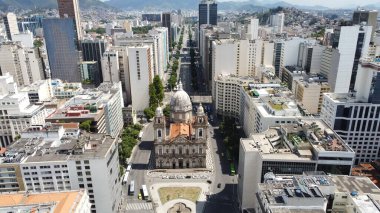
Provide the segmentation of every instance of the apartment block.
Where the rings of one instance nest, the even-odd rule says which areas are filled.
[[[52,114],[45,118],[46,122],[57,123],[63,123],[92,121],[91,122],[89,131],[96,133],[104,133],[114,137],[118,136],[123,127],[123,118],[122,113],[123,101],[121,88],[121,84],[120,82],[112,84],[113,83],[104,82],[97,88],[84,90],[79,94],[68,100],[63,106],[59,108]]]
[[[19,92],[17,85],[14,80],[12,76],[7,73],[3,76],[0,76],[0,117],[1,121],[0,136],[0,147],[5,147],[12,143],[22,130],[27,127],[31,125],[42,125],[46,122],[44,120],[51,112],[51,110],[46,109],[43,105],[35,105],[31,104],[29,100],[28,93],[24,92]]]
[[[8,148],[5,153],[5,158],[1,165],[3,167],[9,164],[19,166],[25,189],[29,192],[48,192],[86,189],[88,194],[91,211],[102,212],[117,212],[120,210],[121,196],[121,182],[119,178],[118,138],[113,138],[104,134],[90,133],[83,132],[79,138],[66,137],[62,133],[62,127],[55,125],[48,125],[40,129],[30,129],[27,131],[33,131],[32,134],[26,134]],[[45,137],[37,132],[40,131],[50,131],[54,136]],[[37,133],[41,137],[34,137]]]
[[[326,173],[349,175],[355,158],[355,152],[330,128],[322,121],[317,119],[300,119],[296,123],[290,124],[274,125],[264,132],[253,134],[248,138],[240,140],[239,163],[238,200],[242,209],[258,207],[253,195],[259,191],[258,184],[263,182],[269,173],[288,175],[303,174],[303,172],[325,171]]]

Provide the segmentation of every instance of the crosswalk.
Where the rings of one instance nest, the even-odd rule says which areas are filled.
[[[126,210],[152,210],[153,208],[153,207],[152,203],[128,203],[126,206]]]

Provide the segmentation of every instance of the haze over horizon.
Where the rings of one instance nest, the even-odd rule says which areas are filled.
[[[318,5],[335,8],[345,8],[355,6],[365,5],[379,3],[379,0],[364,0],[360,1],[360,5],[357,0],[345,0],[344,3],[342,1],[338,0],[268,0],[257,0],[260,2],[276,2],[283,1],[292,4],[309,6]],[[243,1],[248,1],[246,0],[216,0],[219,1],[238,1],[242,2]]]

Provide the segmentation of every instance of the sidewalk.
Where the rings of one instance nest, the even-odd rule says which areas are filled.
[[[155,212],[160,213],[167,213],[168,210],[176,203],[181,202],[183,203],[193,211],[191,212],[198,212],[195,210],[202,210],[204,206],[206,199],[206,194],[208,194],[210,188],[208,183],[198,183],[194,182],[196,183],[157,183],[150,186],[149,189],[151,197],[153,204],[156,208],[155,207]],[[158,189],[163,187],[197,187],[201,189],[201,191],[197,204],[185,199],[178,199],[172,200],[164,204],[161,203],[159,196]]]

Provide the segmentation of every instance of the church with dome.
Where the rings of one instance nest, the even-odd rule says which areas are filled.
[[[156,169],[174,169],[197,168],[206,168],[206,153],[208,137],[208,118],[201,104],[198,107],[195,115],[193,117],[192,109],[193,109],[190,97],[182,88],[182,83],[180,82],[177,90],[172,97],[170,103],[171,114],[169,118],[166,118],[161,107],[157,107],[154,119],[154,135],[155,165]]]

